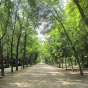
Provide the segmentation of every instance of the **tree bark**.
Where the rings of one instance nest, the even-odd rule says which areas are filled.
[[[73,58],[70,58],[71,62],[72,70],[74,72],[73,64],[72,59]]]
[[[25,59],[26,55],[26,44],[27,40],[26,42],[27,38],[27,35],[25,30],[24,42],[24,49],[23,60],[23,67],[24,69],[24,64],[26,57]]]
[[[4,70],[3,57],[3,50],[2,43],[2,39],[0,39],[0,56],[1,68],[1,76],[4,76]]]
[[[74,52],[75,56],[75,57],[77,60],[77,62],[79,66],[80,74],[83,75],[82,67],[81,67],[79,59],[78,54],[76,51],[75,47],[73,46],[72,41],[71,41],[69,36],[64,26],[61,21],[62,20],[59,21],[62,27],[67,38]]]
[[[79,3],[79,0],[73,0],[73,1],[77,7],[79,11],[82,18],[87,26],[88,26],[88,20],[85,15],[84,12]]]
[[[21,35],[21,27],[20,29],[20,33],[19,31],[18,37],[16,49],[16,71],[18,71],[18,53],[20,41]]]
[[[65,67],[67,71],[67,61],[66,57],[64,57],[65,61]]]
[[[12,36],[11,43],[11,60],[10,58],[11,64],[11,71],[13,74],[13,42],[14,38],[13,40],[14,37],[15,25],[14,28],[12,32]]]
[[[54,12],[53,12],[48,6],[49,11],[50,9],[52,14],[53,15],[58,22],[59,22],[62,27],[65,34],[67,38],[67,39],[69,42],[72,48],[72,49],[74,52],[75,57],[79,66],[80,74],[81,75],[83,75],[82,67],[81,67],[78,55],[78,53],[77,53],[75,48],[67,32],[65,27],[62,22],[61,18],[58,13],[56,9],[54,8]],[[57,17],[54,13],[55,12],[57,14]]]

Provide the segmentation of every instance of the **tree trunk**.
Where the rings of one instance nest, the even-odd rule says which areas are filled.
[[[82,64],[84,64],[84,56],[83,54],[81,58]]]
[[[69,42],[74,52],[75,56],[75,57],[77,60],[77,62],[79,66],[80,74],[83,75],[83,73],[80,63],[78,56],[78,52],[77,54],[76,50],[71,41],[69,35],[68,35],[66,30],[64,26],[60,20],[60,23],[64,31]]]
[[[65,56],[65,67],[67,71],[67,60]]]
[[[1,68],[1,76],[4,76],[4,70],[3,57],[3,49],[2,44],[2,40],[0,38],[0,56]]]
[[[88,26],[88,20],[85,15],[82,8],[81,7],[78,0],[73,0],[73,1],[76,5],[79,11],[82,18],[87,26]]]
[[[58,13],[56,9],[54,7],[54,10],[57,15],[57,16],[53,13],[51,9],[48,7],[51,11],[51,12],[55,18],[60,24],[61,25],[66,36],[68,41],[69,41],[70,45],[71,45],[72,49],[74,52],[75,57],[79,66],[80,74],[81,75],[83,75],[83,73],[80,63],[78,55],[78,53],[77,53],[75,48],[66,30],[66,29],[61,20],[61,18]]]
[[[62,69],[63,67],[63,58],[62,60]]]
[[[26,44],[27,40],[26,42],[27,38],[27,35],[25,31],[24,42],[24,50],[23,61],[23,69],[24,67],[24,62],[26,58],[25,59],[26,55]]]
[[[11,64],[11,71],[13,74],[13,40],[14,30],[13,30],[11,43],[11,60],[10,58]]]
[[[73,64],[72,59],[73,58],[70,58],[72,69],[73,73],[74,71]]]
[[[16,49],[16,71],[18,71],[18,53],[20,41],[21,35],[21,27],[20,29],[20,33],[18,35],[18,39]]]

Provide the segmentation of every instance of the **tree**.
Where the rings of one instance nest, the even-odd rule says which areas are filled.
[[[85,15],[84,12],[79,3],[79,0],[73,0],[73,1],[76,5],[79,11],[82,18],[87,26],[88,26],[88,20]]]

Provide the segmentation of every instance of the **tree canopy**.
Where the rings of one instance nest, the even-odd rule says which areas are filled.
[[[56,64],[60,66],[61,68],[61,64],[66,66],[66,70],[69,63],[72,66],[78,64],[80,70],[80,74],[83,75],[82,67],[88,67],[88,34],[87,36],[88,30],[88,1],[86,0],[0,0],[0,61],[1,75],[4,75],[4,68],[7,67],[11,66],[11,72],[13,72],[13,68],[14,66],[16,67],[16,71],[18,71],[18,66],[23,66],[23,68],[29,64],[31,65],[41,61],[46,63],[49,64]],[[41,39],[37,37],[40,32],[40,35],[44,35],[44,41]],[[39,31],[39,33],[38,34],[38,29]]]

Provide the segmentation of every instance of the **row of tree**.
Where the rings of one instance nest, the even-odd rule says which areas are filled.
[[[86,0],[68,0],[64,6],[63,1],[53,0],[45,0],[45,2],[43,3],[46,8],[46,10],[48,13],[48,15],[46,14],[47,20],[49,23],[49,29],[42,31],[45,32],[46,32],[46,37],[47,41],[43,44],[42,45],[43,52],[41,53],[40,57],[44,57],[46,63],[50,63],[55,64],[53,63],[59,64],[59,68],[61,63],[62,63],[62,67],[64,62],[66,65],[66,70],[67,68],[67,64],[71,64],[73,69],[73,64],[76,63],[78,64],[81,76],[82,74],[83,76],[83,72],[82,67],[88,67],[88,41],[88,34],[87,36],[88,30],[88,21],[87,17],[88,13],[88,1]]]
[[[36,63],[36,62],[38,55],[38,48],[37,50],[39,42],[39,41],[36,35],[37,33],[35,29],[36,26],[33,25],[35,25],[34,23],[36,19],[33,19],[32,17],[32,13],[31,8],[27,0],[26,1],[24,0],[0,0],[0,63],[1,75],[4,76],[4,68],[7,67],[11,67],[11,72],[13,72],[13,67],[16,67],[16,71],[18,71],[18,66],[22,66],[23,68],[29,64],[32,65],[30,64]]]
[[[86,0],[67,0],[66,4],[63,3],[63,0],[16,0],[0,0],[0,60],[1,74],[3,77],[4,73],[4,68],[7,62],[11,67],[11,72],[13,72],[13,66],[15,65],[17,72],[18,70],[18,66],[19,64],[23,65],[23,69],[24,67],[24,65],[30,63],[36,63],[38,55],[40,56],[39,57],[38,60],[41,61],[46,61],[46,63],[55,63],[60,65],[62,62],[62,67],[63,65],[63,61],[66,65],[66,69],[68,64],[68,63],[72,65],[72,68],[74,63],[77,63],[79,67],[80,73],[82,75],[83,75],[82,66],[87,66],[88,64],[88,49],[87,51],[88,45],[88,41],[87,43],[88,37],[87,35],[88,31],[88,16],[87,18],[88,12],[88,1]],[[41,43],[39,43],[39,41],[36,35],[37,33],[36,29],[40,28],[43,27],[44,27],[42,33],[45,33],[46,35],[46,41]],[[39,51],[40,51],[40,55],[39,55]],[[42,27],[41,25],[42,23]],[[40,45],[40,49],[39,47]]]

